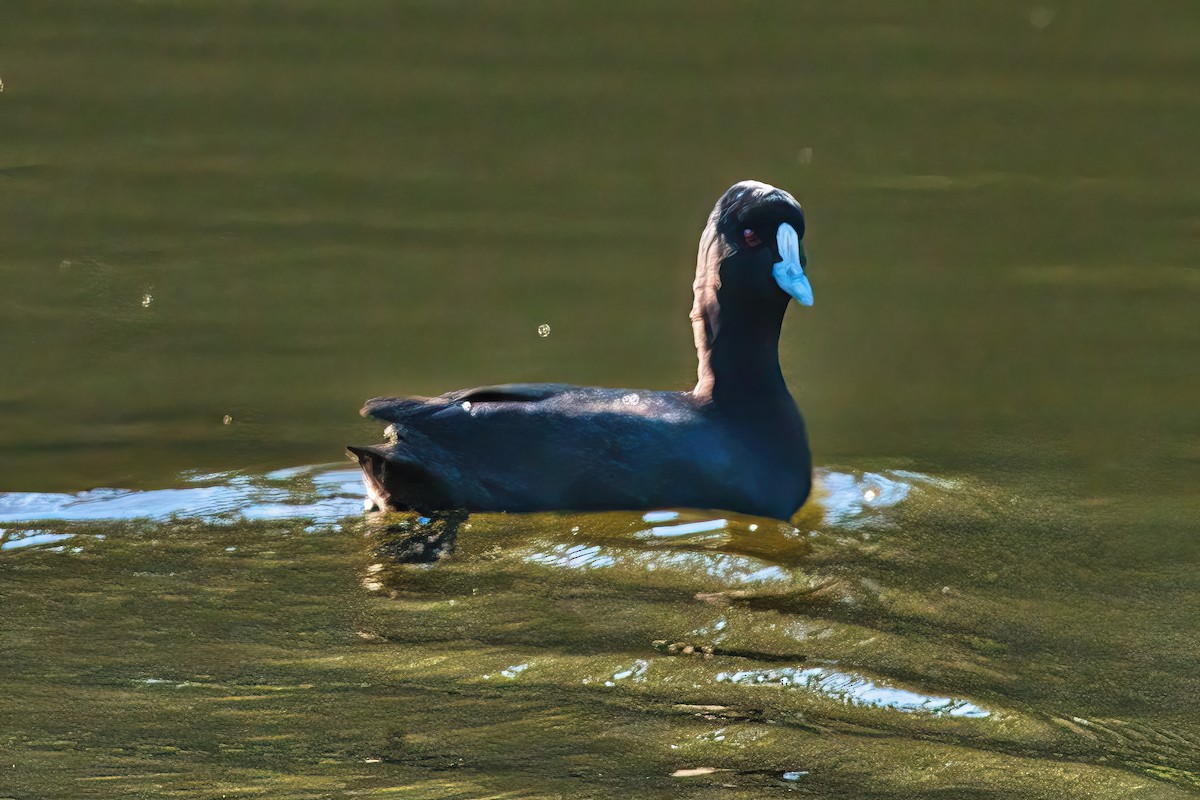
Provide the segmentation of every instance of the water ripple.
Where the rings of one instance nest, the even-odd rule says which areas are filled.
[[[949,492],[957,488],[955,482],[905,470],[889,470],[879,473],[872,472],[854,473],[818,469],[816,479],[818,489],[816,500],[822,510],[825,524],[838,527],[855,528],[877,523],[882,512],[898,505],[907,499],[914,487],[920,486]]]
[[[923,712],[941,715],[980,718],[989,717],[992,713],[965,700],[927,695],[908,690],[880,685],[862,676],[840,672],[821,667],[806,668],[784,667],[772,669],[760,669],[718,673],[717,682],[747,685],[760,685],[801,688],[825,694],[852,704],[894,709],[903,712]]]
[[[523,556],[525,562],[559,569],[591,570],[622,567],[648,572],[676,572],[692,574],[705,574],[725,584],[783,584],[792,582],[796,579],[789,570],[758,558],[715,552],[669,551],[644,551],[622,548],[606,548],[598,545],[556,544]]]
[[[186,473],[180,477],[185,486],[152,490],[101,488],[71,493],[15,492],[0,493],[0,522],[78,521],[194,519],[209,522],[248,520],[306,519],[326,524],[361,513],[363,493],[358,470],[330,465],[285,468],[262,475],[249,475],[236,472]],[[949,490],[953,484],[916,473],[894,470],[883,473],[854,473],[820,469],[816,475],[819,489],[814,501],[828,525],[850,528],[879,523],[881,513],[905,500],[916,484]],[[663,510],[644,513],[641,520],[656,524],[640,533],[641,538],[663,540],[697,534],[723,532],[731,528],[731,519],[689,517],[685,522],[678,511]],[[745,525],[751,533],[759,528],[756,522]]]
[[[309,519],[319,523],[331,523],[343,518],[361,513],[363,492],[358,470],[324,467],[304,467],[257,477],[224,473],[183,476],[189,483],[211,483],[207,485],[151,490],[97,489],[74,493],[0,492],[0,522],[89,521],[186,518],[212,522],[285,519]]]

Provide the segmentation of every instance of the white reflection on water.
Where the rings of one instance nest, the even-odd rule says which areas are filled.
[[[515,664],[503,669],[498,673],[503,677],[510,680],[516,679],[520,674],[524,672],[530,667],[530,663]],[[483,674],[481,677],[485,680],[492,680],[493,674]]]
[[[604,682],[605,686],[611,687],[616,685],[616,682],[629,679],[636,681],[643,681],[650,665],[648,660],[639,658],[635,660],[631,666],[620,668],[613,673],[611,679]]]
[[[616,564],[616,559],[609,555],[604,554],[599,546],[571,545],[555,545],[547,552],[528,555],[525,559],[528,563],[532,563],[555,567],[574,569],[596,569],[610,567]]]
[[[361,514],[364,494],[358,469],[326,465],[281,469],[262,475],[247,475],[236,472],[186,473],[181,477],[189,486],[156,490],[96,489],[72,493],[0,492],[0,522],[72,521],[196,519],[213,522],[247,520],[310,519],[323,525]],[[815,498],[828,525],[848,528],[877,523],[879,512],[905,501],[914,485],[953,489],[954,483],[902,470],[860,474],[819,469],[817,476],[820,489]],[[734,524],[723,518],[681,520],[679,511],[661,510],[644,513],[643,520],[654,525],[639,535],[646,538],[666,538],[724,531]]]
[[[788,570],[760,559],[723,553],[650,551],[602,547],[598,545],[577,545],[557,544],[540,551],[523,555],[524,562],[558,568],[575,569],[599,569],[621,567],[650,572],[661,571],[676,571],[694,574],[702,572],[727,584],[740,584],[787,583],[794,579]]]
[[[72,538],[73,534],[65,533],[56,533],[39,530],[29,530],[18,532],[14,531],[1,539],[0,550],[11,550],[26,547],[34,547],[57,543],[67,539]],[[0,529],[0,534],[4,533],[3,529]]]
[[[858,474],[828,470],[817,470],[817,483],[820,490],[815,499],[823,511],[825,524],[847,528],[854,528],[875,522],[879,511],[893,507],[907,499],[914,485],[921,484],[947,489],[955,488],[953,482],[933,478],[919,473],[902,470],[889,470],[886,474],[869,472]]]
[[[640,533],[640,537],[650,537],[661,538],[690,535],[697,533],[710,532],[724,529],[729,526],[728,520],[721,518],[720,519],[706,520],[672,525],[656,526]]]
[[[792,667],[783,668],[721,672],[716,677],[716,681],[745,685],[769,685],[801,688],[822,693],[852,704],[888,708],[904,712],[923,712],[941,715],[979,718],[990,717],[990,712],[965,700],[927,695],[907,690],[879,685],[864,677],[818,667],[803,669]]]
[[[250,476],[225,473],[186,476],[189,482],[210,485],[154,490],[97,489],[75,493],[0,492],[0,522],[33,522],[47,520],[74,521],[189,518],[212,522],[250,520],[306,519],[325,524],[361,514],[363,490],[358,470],[323,467],[307,467],[280,471],[263,476]]]

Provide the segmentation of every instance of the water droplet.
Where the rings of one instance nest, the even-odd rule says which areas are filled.
[[[229,425],[233,422],[233,417],[227,414],[223,417],[222,421],[224,425]]]
[[[538,326],[537,331],[538,335],[542,338],[546,338],[550,335],[551,329],[548,324],[543,323]]]
[[[141,304],[143,308],[148,308],[152,304],[153,298],[151,294],[145,293],[142,298]]]

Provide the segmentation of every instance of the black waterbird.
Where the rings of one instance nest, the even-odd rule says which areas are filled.
[[[788,520],[808,498],[812,482],[811,458],[803,419],[785,385],[778,359],[778,339],[788,301],[813,304],[802,244],[806,221],[800,206],[789,193],[754,180],[732,185],[716,203],[700,239],[691,316],[699,361],[697,385],[690,393],[585,387],[562,384],[509,384],[454,391],[432,398],[373,398],[360,413],[388,424],[386,444],[347,448],[360,464],[371,503],[382,510],[450,511],[640,510],[663,507],[718,509]]]

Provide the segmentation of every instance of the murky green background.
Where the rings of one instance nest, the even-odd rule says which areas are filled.
[[[0,460],[0,662],[0,797],[489,797],[1168,798],[1200,795],[1200,413],[1200,158],[1200,13],[1194,3],[618,3],[4,2],[0,18]],[[637,515],[477,516],[459,533],[457,553],[434,567],[389,564],[375,556],[386,522],[360,519],[348,472],[271,470],[338,461],[342,445],[379,436],[355,415],[362,398],[521,379],[686,389],[695,374],[688,314],[696,237],[717,194],[746,176],[784,186],[807,207],[814,309],[793,309],[784,328],[784,370],[809,422],[822,488],[791,526],[709,513],[656,522]],[[99,486],[157,492],[74,495]]]

